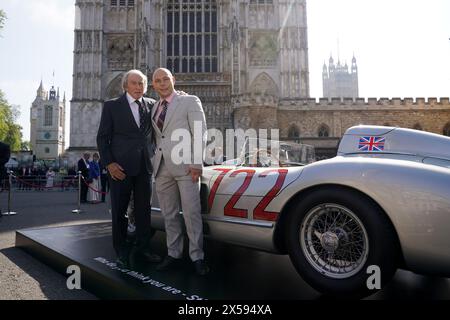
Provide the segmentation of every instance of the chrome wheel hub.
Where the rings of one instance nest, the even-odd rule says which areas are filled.
[[[328,252],[332,253],[333,252],[338,248],[339,244],[339,239],[336,233],[335,233],[328,231],[319,236],[321,243],[322,247]]]

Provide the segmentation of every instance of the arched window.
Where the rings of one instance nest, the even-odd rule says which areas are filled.
[[[450,122],[448,122],[445,126],[443,130],[443,135],[448,136],[450,137]]]
[[[330,136],[329,131],[330,131],[328,127],[324,124],[322,124],[319,128],[318,133],[318,137],[328,137]]]
[[[293,125],[292,124],[288,131],[288,138],[299,138],[300,136],[300,132],[297,126]]]
[[[418,123],[416,123],[413,127],[413,129],[418,130],[423,130],[422,126]]]
[[[53,117],[53,110],[52,106],[45,106],[44,113],[44,126],[51,126],[53,125],[52,121]]]

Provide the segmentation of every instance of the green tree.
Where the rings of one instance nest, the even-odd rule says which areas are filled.
[[[30,141],[22,141],[21,144],[21,148],[19,148],[23,151],[30,151],[31,149],[31,145]]]
[[[10,106],[3,93],[0,89],[0,140],[10,145],[11,151],[17,151],[21,149],[21,141],[22,139],[21,126],[15,123],[19,115],[19,111],[17,107],[11,105]],[[6,13],[0,8],[0,32],[2,31],[6,18]]]
[[[3,28],[4,24],[4,22],[6,19],[7,18],[5,13],[1,8],[0,11],[0,32]]]
[[[21,149],[21,141],[22,139],[21,126],[15,123],[19,114],[18,107],[9,105],[3,93],[0,89],[0,140],[10,145],[11,151],[17,151]]]

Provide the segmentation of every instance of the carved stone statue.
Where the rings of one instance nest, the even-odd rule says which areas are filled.
[[[240,35],[239,34],[239,23],[236,16],[234,16],[232,21],[230,25],[231,38],[231,42],[235,44],[239,42]]]

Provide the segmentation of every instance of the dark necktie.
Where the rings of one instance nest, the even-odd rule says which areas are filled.
[[[166,100],[163,100],[161,104],[162,104],[162,109],[159,116],[157,120],[157,125],[161,132],[162,132],[165,119],[167,111],[168,103]]]
[[[140,130],[143,132],[145,129],[145,125],[146,111],[144,105],[139,100],[135,100],[136,103],[139,107],[139,112],[140,120],[139,118],[140,126]]]

